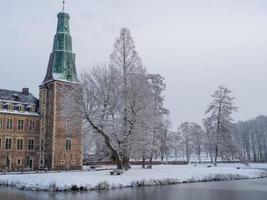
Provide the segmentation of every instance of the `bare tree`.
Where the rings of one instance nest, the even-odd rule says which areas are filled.
[[[81,80],[83,88],[83,94],[82,109],[86,122],[92,127],[94,131],[102,137],[106,146],[109,150],[113,159],[115,160],[119,169],[122,169],[122,161],[119,153],[119,149],[120,141],[117,134],[117,120],[116,120],[119,116],[119,102],[118,100],[119,92],[118,88],[119,84],[117,77],[117,72],[114,68],[110,68],[105,66],[98,66],[93,69],[91,73],[84,72],[81,77]]]
[[[183,122],[178,128],[178,132],[180,136],[180,140],[181,139],[179,144],[181,147],[186,157],[188,164],[190,161],[190,159],[193,152],[193,147],[192,130],[192,123],[188,122]]]
[[[120,142],[122,153],[121,151],[124,166],[128,169],[129,163],[129,151],[127,150],[127,146],[128,140],[133,131],[135,125],[138,106],[136,100],[138,97],[136,93],[137,86],[138,82],[136,81],[142,77],[139,76],[144,74],[144,69],[142,65],[141,60],[138,55],[135,49],[135,45],[129,30],[125,28],[123,28],[120,33],[119,37],[116,41],[114,45],[114,49],[111,55],[110,60],[110,65],[118,71],[118,76],[121,82],[121,93],[120,95],[122,100],[121,103],[121,108],[123,113],[122,122],[122,136],[123,138]]]
[[[193,150],[196,155],[197,155],[199,163],[201,163],[201,156],[203,147],[204,137],[203,139],[204,133],[204,132],[201,126],[196,123],[192,123],[192,136]]]
[[[232,128],[233,130],[233,120],[231,116],[233,112],[237,110],[237,108],[234,104],[234,97],[231,96],[231,92],[227,87],[223,86],[219,86],[218,88],[212,96],[213,99],[206,112],[206,114],[210,114],[210,115],[206,120],[210,122],[212,124],[211,127],[216,127],[214,131],[215,137],[215,150],[214,165],[217,166],[217,162],[218,154],[219,151],[223,152],[224,151],[226,152],[228,148],[234,148],[233,139],[231,133]]]
[[[84,72],[81,79],[83,88],[83,112],[87,122],[97,134],[103,138],[103,141],[111,153],[111,157],[116,161],[118,168],[129,169],[129,161],[131,156],[137,157],[141,155],[145,157],[149,155],[153,152],[153,147],[158,140],[152,130],[156,129],[160,130],[163,117],[162,114],[168,112],[163,107],[162,89],[160,91],[161,84],[165,87],[164,83],[162,82],[163,78],[159,75],[148,75],[140,60],[135,49],[134,43],[129,31],[126,28],[122,29],[119,37],[115,43],[113,52],[110,58],[110,64],[107,66],[100,66],[96,67],[90,72]],[[160,83],[155,82],[160,80]]]
[[[209,118],[203,120],[204,129],[203,140],[204,151],[206,152],[211,161],[212,164],[214,159],[216,138],[214,133],[216,132],[216,128],[213,123]]]
[[[152,141],[149,161],[151,166],[152,166],[152,162],[153,156],[158,152],[160,155],[160,152],[164,150],[164,144],[167,140],[166,139],[168,130],[168,124],[166,120],[166,116],[170,113],[169,112],[165,107],[164,109],[163,102],[164,100],[163,93],[166,88],[166,86],[164,82],[164,78],[159,74],[148,74],[149,88],[150,86],[151,91],[152,115],[153,117],[151,123],[151,127]]]

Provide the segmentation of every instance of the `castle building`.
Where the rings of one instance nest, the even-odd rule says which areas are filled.
[[[77,101],[71,101],[75,95],[73,91],[79,91],[80,85],[77,77],[75,63],[75,55],[72,51],[72,41],[69,23],[70,15],[63,11],[58,13],[57,31],[54,37],[53,49],[49,59],[46,76],[39,87],[39,100],[30,93],[28,88],[23,88],[21,92],[8,90],[0,89],[0,169],[17,170],[30,169],[28,170],[43,169],[55,170],[64,169],[81,169],[82,165],[82,150],[81,133],[82,121],[78,106],[76,108]]]

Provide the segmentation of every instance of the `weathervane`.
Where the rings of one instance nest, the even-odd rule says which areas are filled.
[[[62,4],[63,3],[62,11],[66,10],[65,9],[65,0],[63,0]]]

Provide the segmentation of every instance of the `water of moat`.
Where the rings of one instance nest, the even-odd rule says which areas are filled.
[[[256,179],[232,181],[213,182],[205,183],[197,183],[173,185],[159,186],[135,188],[119,189],[104,191],[71,192],[44,192],[26,191],[22,191],[4,187],[0,187],[0,200],[77,200],[147,200],[267,200],[267,178],[264,179]]]

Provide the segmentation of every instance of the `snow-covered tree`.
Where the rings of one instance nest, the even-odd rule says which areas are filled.
[[[197,155],[199,163],[201,163],[201,156],[203,148],[203,144],[204,140],[203,141],[204,132],[201,126],[196,123],[192,123],[192,136],[193,150],[196,155]]]
[[[188,163],[189,162],[192,154],[196,154],[198,157],[200,163],[201,159],[201,155],[203,143],[203,131],[201,126],[196,123],[192,122],[183,122],[178,128],[178,134],[179,142],[178,144],[186,157]]]
[[[169,131],[168,137],[169,143],[169,148],[173,155],[176,160],[182,155],[182,151],[180,143],[181,139],[182,141],[180,133],[177,131]]]
[[[237,123],[238,139],[242,150],[242,154],[246,159],[247,160],[253,162],[267,162],[267,117],[265,116],[259,116],[253,119]]]
[[[162,77],[158,75],[147,74],[135,49],[134,42],[128,29],[123,28],[118,38],[115,43],[113,52],[110,58],[110,64],[106,66],[98,66],[89,72],[84,72],[81,79],[83,87],[83,112],[87,122],[94,131],[94,132],[102,137],[102,144],[105,144],[110,153],[112,158],[117,162],[117,167],[128,169],[129,165],[129,161],[131,157],[139,158],[141,157],[145,158],[152,157],[156,152],[160,152],[162,136],[165,130],[164,119],[168,112],[163,106],[163,98],[162,93],[165,88]],[[99,148],[103,146],[99,145]]]
[[[214,134],[216,130],[216,127],[215,129],[214,124],[210,118],[208,118],[203,120],[204,131],[203,138],[203,147],[205,152],[208,156],[206,157],[209,157],[211,161],[212,164],[213,162],[213,161],[215,153],[216,138],[216,134]]]
[[[214,139],[215,145],[214,143],[215,148],[214,153],[215,153],[214,158],[214,164],[216,167],[217,163],[217,159],[220,151],[221,155],[222,156],[230,151],[228,150],[231,149],[235,148],[235,145],[233,140],[232,131],[234,127],[232,116],[232,113],[237,110],[237,108],[234,104],[234,100],[235,98],[231,96],[232,93],[227,87],[223,86],[219,86],[218,88],[212,96],[212,101],[208,107],[206,114],[209,114],[209,117],[205,120],[210,123],[210,128],[212,128],[211,133],[215,134]]]
[[[81,81],[83,88],[83,94],[82,109],[85,119],[87,123],[97,134],[101,135],[106,146],[109,150],[111,154],[113,159],[116,161],[118,168],[122,169],[122,163],[121,158],[119,152],[119,143],[120,141],[116,134],[117,130],[117,121],[116,119],[120,114],[118,109],[119,105],[118,96],[119,96],[117,72],[113,68],[109,68],[106,66],[98,66],[93,68],[91,72],[85,72],[82,74]]]
[[[166,121],[166,117],[169,113],[169,112],[163,105],[164,99],[163,94],[164,90],[165,92],[166,86],[164,82],[164,78],[159,74],[148,74],[147,78],[149,82],[149,86],[151,90],[152,110],[152,119],[150,129],[151,129],[152,139],[151,149],[149,161],[150,161],[150,165],[152,164],[152,160],[154,155],[163,151],[164,151],[168,129],[168,122]]]
[[[192,154],[193,152],[192,132],[192,123],[188,122],[183,122],[178,128],[178,132],[180,136],[180,140],[181,139],[179,144],[183,151],[185,156],[186,156],[187,162],[189,162]]]

